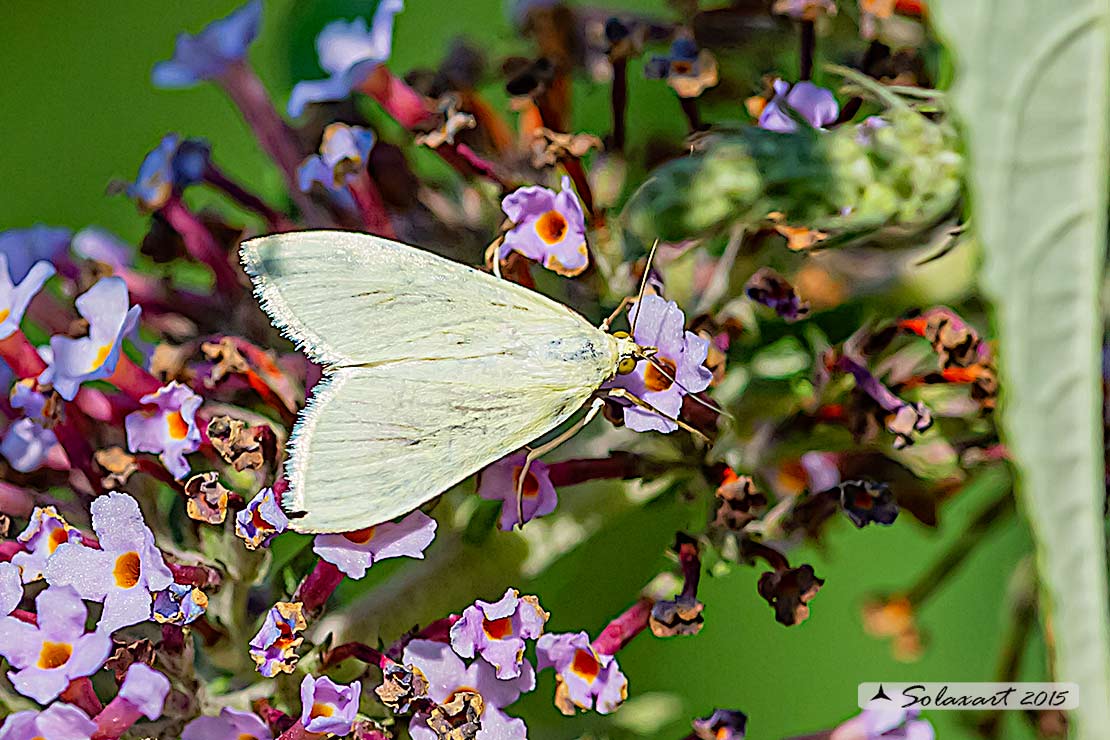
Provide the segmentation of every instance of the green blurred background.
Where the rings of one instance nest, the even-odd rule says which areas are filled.
[[[566,721],[551,707],[551,677],[512,711],[527,718],[533,738],[571,738],[585,736],[683,738],[690,719],[719,707],[744,709],[750,716],[749,738],[760,740],[818,731],[854,714],[856,684],[865,681],[992,681],[1004,638],[1008,579],[1031,546],[1025,529],[1014,516],[994,528],[923,608],[918,618],[930,641],[924,657],[914,665],[895,662],[888,644],[867,637],[860,624],[859,608],[866,595],[905,587],[934,562],[988,497],[972,489],[942,507],[940,529],[930,531],[905,514],[894,527],[854,530],[846,520],[835,522],[823,550],[803,554],[827,583],[812,604],[812,617],[796,628],[781,628],[755,590],[759,570],[743,568],[703,580],[706,626],[700,636],[662,641],[641,635],[619,657],[630,682],[631,701],[611,719],[590,715]],[[150,66],[171,54],[175,34],[195,31],[238,5],[230,0],[192,0],[188,3],[117,0],[94,4],[65,0],[43,3],[4,2],[0,57],[5,80],[0,128],[3,143],[0,227],[9,229],[39,222],[79,228],[95,223],[136,241],[147,225],[128,199],[104,192],[111,180],[132,178],[144,154],[168,131],[210,139],[216,161],[231,175],[280,203],[281,181],[230,104],[214,86],[163,92],[149,85]],[[694,516],[688,505],[667,496],[610,518],[600,534],[570,552],[520,589],[539,594],[555,630],[598,630],[633,599],[638,589],[669,563],[663,555],[675,531]],[[527,51],[510,27],[501,0],[410,0],[397,21],[392,67],[400,73],[416,66],[436,66],[454,36],[466,35],[494,54]],[[374,2],[266,0],[263,31],[251,54],[255,66],[282,109],[294,80],[318,76],[311,39],[328,19],[372,13]],[[662,85],[646,83],[633,68],[630,119],[634,138],[650,127],[679,138],[684,130],[673,96]],[[582,82],[576,86],[576,128],[605,133],[608,119],[607,88]],[[953,712],[931,712],[940,738],[970,738],[969,716]],[[1026,680],[1044,679],[1044,650],[1038,638],[1024,661]],[[1005,738],[1031,737],[1023,723],[1011,715],[1001,736]],[[624,3],[614,6],[663,11],[663,3]],[[753,68],[773,68],[774,59],[754,59]],[[605,493],[574,489],[564,497]],[[731,109],[738,118],[743,104],[737,99]],[[214,196],[192,194],[200,203]]]

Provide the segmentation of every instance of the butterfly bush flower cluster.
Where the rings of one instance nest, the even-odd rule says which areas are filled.
[[[17,707],[0,724],[0,739],[149,737],[286,740],[320,737],[508,740],[555,735],[538,717],[531,729],[518,699],[540,688],[563,715],[591,712],[602,735],[633,693],[643,661],[620,664],[627,644],[686,639],[728,618],[700,586],[703,570],[724,580],[734,568],[757,569],[744,594],[786,629],[824,618],[821,590],[842,587],[811,554],[828,531],[938,523],[938,511],[973,476],[1004,469],[1007,454],[990,417],[999,391],[992,346],[977,306],[930,306],[891,316],[866,300],[889,289],[910,260],[900,256],[868,269],[836,248],[872,244],[885,256],[956,222],[962,162],[944,111],[879,89],[881,79],[929,85],[881,58],[848,88],[813,64],[835,2],[776,2],[752,29],[776,23],[800,27],[800,79],[738,79],[734,39],[703,34],[709,11],[610,14],[556,2],[517,2],[510,20],[520,33],[512,58],[493,59],[486,39],[458,43],[424,69],[398,69],[393,59],[394,25],[411,23],[400,0],[381,0],[368,15],[326,19],[314,39],[321,74],[269,91],[249,57],[270,7],[254,0],[200,29],[185,29],[148,72],[157,89],[213,85],[227,95],[280,177],[241,182],[223,170],[220,132],[164,131],[141,160],[121,162],[109,195],[131,200],[145,234],[132,242],[92,224],[76,231],[42,224],[0,232],[0,654],[5,660],[0,708]],[[600,325],[598,358],[568,351],[563,335],[535,345],[527,309],[505,325],[461,326],[443,342],[497,334],[578,365],[605,364],[596,388],[569,387],[571,376],[536,382],[528,367],[497,377],[464,376],[443,361],[425,379],[439,383],[486,383],[495,401],[512,389],[534,393],[537,408],[557,393],[582,405],[544,411],[586,428],[563,449],[541,456],[561,430],[508,444],[439,499],[372,527],[304,534],[291,500],[288,444],[324,370],[269,324],[239,263],[239,246],[248,236],[310,229],[355,230],[422,246],[501,279],[504,296],[535,289]],[[667,564],[637,592],[610,592],[592,609],[530,593],[533,577],[568,553],[615,535],[614,522],[663,499],[680,508],[673,541],[653,543]],[[925,649],[915,615],[937,585],[925,582],[872,601],[863,619],[871,632]],[[871,708],[825,733],[831,738],[934,737],[928,719]],[[419,455],[390,461],[415,479],[481,440],[453,437],[448,420],[469,410],[428,408],[447,441],[405,438]],[[730,706],[706,708],[656,736],[743,738],[749,714]],[[493,404],[474,429],[513,427],[518,408]],[[369,452],[355,444],[368,419],[349,418],[345,453],[353,465]],[[641,82],[674,91],[649,114],[637,99]],[[201,191],[231,201],[237,209],[193,207]],[[310,295],[349,325],[336,293]],[[864,38],[895,14],[869,9]],[[475,300],[498,301],[496,284],[475,282]],[[589,562],[591,580],[622,563]],[[754,727],[774,710],[747,706]],[[842,15],[862,58],[867,46]]]

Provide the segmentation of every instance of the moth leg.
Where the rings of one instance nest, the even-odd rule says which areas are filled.
[[[571,438],[580,431],[594,418],[604,405],[604,398],[596,398],[582,418],[558,436],[534,449],[529,449],[523,466],[517,480],[515,493],[517,502],[518,526],[523,527],[524,520],[523,511],[523,487],[532,462],[553,450]]]
[[[493,275],[499,279],[502,279],[501,268],[500,261],[501,263],[500,251],[504,241],[504,235],[497,237],[487,248],[484,257],[486,264],[491,266]]]
[[[648,402],[636,396],[623,388],[610,388],[603,391],[608,397],[616,398],[626,400],[639,407],[659,415],[666,419],[670,420],[684,430],[689,432],[701,438],[708,443],[712,441],[703,433],[680,419],[671,416],[658,409]]]
[[[608,331],[612,322],[624,311],[627,306],[635,302],[637,300],[630,296],[625,296],[614,311],[600,324],[599,328],[603,331]]]

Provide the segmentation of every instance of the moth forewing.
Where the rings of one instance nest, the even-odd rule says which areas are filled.
[[[619,342],[564,306],[530,290],[396,242],[360,234],[317,231],[275,235],[245,242],[241,255],[265,310],[283,332],[325,367],[325,377],[301,415],[290,440],[287,472],[290,488],[282,503],[293,515],[292,528],[304,532],[349,531],[379,524],[416,508],[497,459],[538,438],[568,419],[616,369]]]

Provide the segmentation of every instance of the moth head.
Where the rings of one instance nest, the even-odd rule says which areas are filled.
[[[618,354],[617,373],[623,375],[629,374],[634,371],[638,361],[649,357],[655,354],[655,348],[639,346],[626,331],[618,331],[611,334],[617,340]]]

